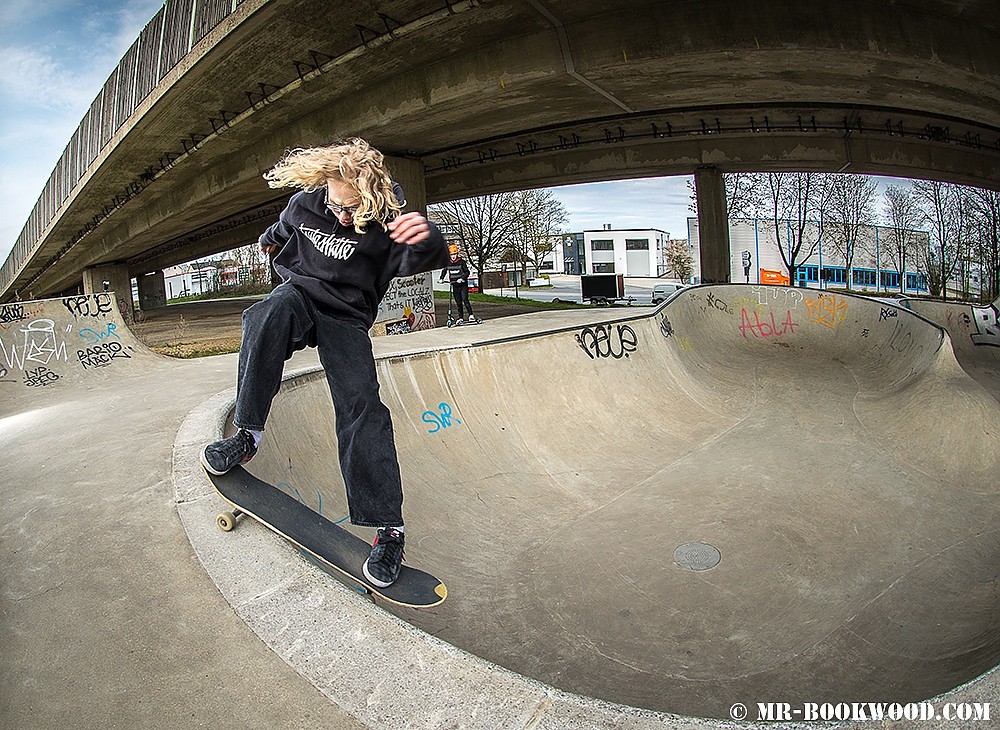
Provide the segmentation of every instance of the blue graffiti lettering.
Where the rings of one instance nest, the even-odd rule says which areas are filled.
[[[463,422],[452,414],[452,408],[448,403],[443,402],[438,405],[440,413],[430,410],[425,411],[421,416],[421,420],[426,423],[430,424],[434,427],[428,430],[429,434],[436,433],[442,429],[447,428],[454,424],[460,424]]]

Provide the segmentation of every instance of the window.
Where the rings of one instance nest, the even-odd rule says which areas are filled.
[[[927,283],[926,276],[922,274],[906,274],[906,288],[908,289],[924,291],[927,289]]]
[[[840,267],[824,267],[821,273],[821,277],[823,281],[842,284],[846,283],[845,269]]]
[[[876,272],[868,269],[854,269],[852,272],[852,281],[854,285],[861,286],[876,286]]]
[[[608,273],[615,273],[614,263],[593,263],[593,269],[595,274]]]
[[[900,282],[899,274],[895,272],[883,272],[881,274],[881,284],[883,288],[898,289]]]
[[[608,240],[596,239],[591,241],[591,251],[614,251],[614,244],[613,240]]]
[[[796,278],[799,282],[818,282],[818,266],[802,266],[797,269]]]
[[[649,250],[649,239],[626,239],[625,243],[626,245],[626,250]]]

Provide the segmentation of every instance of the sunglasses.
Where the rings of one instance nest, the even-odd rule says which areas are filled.
[[[336,215],[340,215],[342,213],[346,213],[353,217],[358,211],[360,206],[345,206],[330,202],[328,202],[327,205],[328,209]]]

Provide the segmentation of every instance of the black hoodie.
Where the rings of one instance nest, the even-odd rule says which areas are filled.
[[[260,236],[260,244],[281,246],[273,262],[276,271],[285,282],[290,282],[305,292],[322,310],[334,315],[360,320],[369,328],[374,322],[379,305],[393,279],[439,268],[448,261],[447,246],[435,224],[430,223],[430,238],[416,245],[396,244],[378,222],[369,222],[365,233],[358,233],[353,225],[344,227],[327,207],[327,191],[325,187],[312,192],[298,192],[292,197],[276,222]],[[397,197],[402,201],[402,191],[398,184],[393,184]]]

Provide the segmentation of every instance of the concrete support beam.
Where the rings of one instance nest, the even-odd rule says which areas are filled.
[[[729,283],[731,269],[729,227],[725,185],[722,172],[716,167],[698,167],[694,174],[697,202],[699,227],[701,279],[702,283]]]
[[[394,180],[402,186],[406,200],[405,211],[418,211],[426,214],[427,202],[427,194],[424,167],[420,160],[386,156],[386,164]]]
[[[166,289],[163,270],[157,270],[137,278],[137,284],[139,300],[139,308],[144,311],[160,308],[166,306]]]
[[[83,286],[85,294],[95,294],[109,291],[115,293],[123,319],[129,324],[134,324],[132,291],[130,271],[126,265],[118,264],[112,264],[85,269],[83,273]]]

